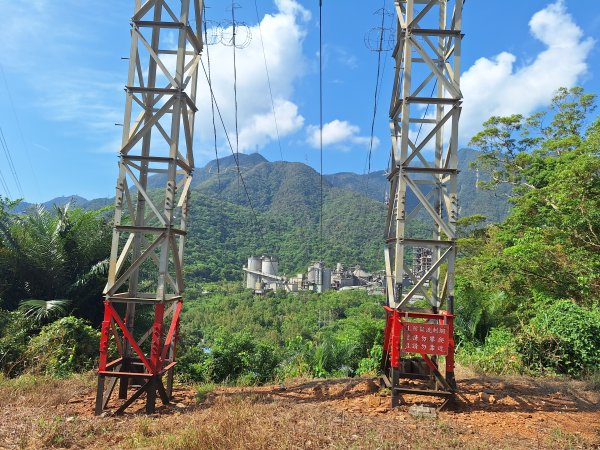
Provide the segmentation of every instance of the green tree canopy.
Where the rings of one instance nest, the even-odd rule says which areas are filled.
[[[537,295],[572,299],[583,305],[598,305],[600,299],[600,119],[591,115],[595,109],[595,96],[578,88],[560,89],[547,110],[528,117],[517,115],[505,117],[493,117],[484,123],[484,128],[470,142],[483,152],[474,165],[490,174],[490,180],[482,183],[482,188],[493,189],[500,185],[508,183],[513,185],[513,208],[503,224],[487,228],[485,236],[478,235],[479,251],[473,252],[473,241],[470,242],[471,255],[460,262],[459,270],[480,289],[505,291],[518,303],[531,300]]]

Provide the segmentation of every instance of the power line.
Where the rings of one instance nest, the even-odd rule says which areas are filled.
[[[214,140],[214,147],[217,169],[217,176],[218,180],[219,194],[221,191],[220,166],[218,154],[217,136],[215,118],[215,110],[214,101],[211,95],[211,103],[212,121]],[[208,79],[209,85],[212,81],[211,74],[211,67],[209,50],[208,39],[208,34],[206,16],[206,5],[207,4],[203,3],[203,12],[205,33],[206,53],[207,57],[208,73]]]
[[[320,260],[323,261],[323,56],[322,33],[323,29],[322,22],[322,0],[319,0],[319,103],[320,125]]]
[[[10,191],[6,182],[6,180],[0,168],[0,184],[2,184],[3,189],[6,195],[10,198],[12,198],[12,195]]]
[[[428,113],[429,108],[431,104],[428,103],[423,116],[423,120],[421,122],[415,141],[415,144],[418,145],[418,140],[423,127],[424,121]],[[437,79],[436,79],[430,95],[431,98],[437,86]]]
[[[29,148],[25,141],[21,126],[16,111],[7,79],[5,73],[3,69],[2,64],[0,64],[0,69],[7,92],[7,93],[15,121],[20,135],[21,141],[25,150],[26,157],[29,165],[31,176],[33,177],[38,193],[40,193],[40,188],[37,177],[32,164],[29,152]],[[22,196],[24,195],[21,188],[20,190]]]
[[[264,233],[261,227],[259,219],[251,199],[247,186],[240,169],[239,156],[235,153],[222,115],[215,96],[213,88],[208,76],[207,71],[202,60],[200,60],[205,76],[207,80],[212,100],[213,100],[227,141],[233,157],[236,164],[239,181],[240,179],[251,211],[254,222],[260,241],[265,248],[267,245]],[[270,264],[273,264],[272,260]]]
[[[387,63],[387,59],[384,60],[383,70],[381,70],[381,56],[383,52],[383,41],[385,30],[385,22],[386,12],[385,8],[386,4],[386,0],[383,0],[383,6],[381,10],[382,19],[381,21],[379,41],[377,50],[378,56],[376,80],[374,96],[374,105],[371,126],[370,141],[366,164],[368,168],[365,181],[365,196],[368,197],[369,185],[369,178],[371,170],[371,166],[372,152],[374,140],[374,129],[379,99],[381,92],[380,86],[383,80]]]
[[[383,42],[385,19],[385,8],[386,2],[384,0],[383,5],[382,14],[379,43],[378,52],[378,58],[376,80],[374,96],[374,105],[372,117],[371,126],[370,140],[368,154],[368,164],[367,183],[368,181],[368,175],[370,174],[371,166],[371,161],[374,138],[374,130],[376,118],[377,110],[379,89],[380,83],[381,61],[381,57],[383,50]]]
[[[235,4],[232,0],[232,4],[231,8],[232,14],[232,20],[233,60],[233,65],[234,73],[233,71],[234,81],[234,97],[235,119],[236,150],[237,159],[238,173],[240,169],[239,166],[239,140],[238,117],[238,111],[237,88],[237,75],[236,52],[236,33],[235,10]],[[238,195],[239,193],[239,177],[238,179]]]
[[[265,49],[261,26],[260,18],[257,5],[257,1],[254,0],[255,9],[259,32],[262,50],[267,80],[271,103],[278,144],[282,161],[284,160],[282,147],[280,137],[278,124],[274,102],[272,90]]]
[[[11,153],[4,135],[1,126],[0,129],[0,143],[8,162],[9,169],[12,175],[20,195],[22,197],[24,197],[21,183],[13,161]]]
[[[260,225],[257,214],[248,191],[247,186],[240,170],[239,155],[235,152],[221,112],[213,90],[212,84],[209,80],[207,71],[203,61],[200,60],[209,87],[210,93],[212,98],[223,129],[227,141],[236,165],[238,176],[238,180],[241,181],[248,203],[251,209],[257,230],[264,245],[266,241]]]

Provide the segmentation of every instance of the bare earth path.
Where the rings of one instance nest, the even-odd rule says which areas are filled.
[[[143,404],[138,402],[125,416],[97,418],[92,415],[94,378],[90,375],[64,381],[32,379],[28,382],[3,381],[0,387],[0,448],[83,448],[282,449],[354,448],[358,449],[401,448],[419,449],[448,448],[507,449],[600,448],[600,393],[585,390],[583,383],[521,377],[487,378],[463,372],[458,385],[468,401],[455,410],[441,412],[437,419],[416,419],[408,414],[408,406],[417,403],[433,403],[434,399],[404,396],[405,403],[397,410],[389,410],[389,392],[383,391],[370,379],[343,379],[298,381],[287,385],[237,388],[219,387],[199,403],[194,389],[182,386],[176,388],[174,402],[150,418],[142,414]]]

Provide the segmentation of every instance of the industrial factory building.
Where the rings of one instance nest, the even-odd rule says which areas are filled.
[[[267,290],[273,290],[273,291],[281,289],[285,283],[285,280],[277,275],[278,271],[278,262],[277,258],[264,255],[260,257],[254,256],[248,257],[248,266],[243,268],[246,275],[246,288],[252,289],[256,292],[263,292]]]
[[[413,262],[413,266],[412,271],[414,276],[418,279],[420,279],[431,269],[433,261],[433,252],[431,248],[423,247],[415,247],[414,250]]]
[[[325,267],[323,262],[315,262],[309,266],[306,273],[300,273],[291,277],[283,277],[278,275],[278,261],[276,257],[264,255],[260,257],[256,256],[249,257],[247,266],[243,268],[245,275],[245,288],[252,289],[255,293],[260,294],[270,291],[284,290],[288,292],[308,291],[323,292],[333,289],[339,290],[359,288],[380,292],[383,286],[384,274],[380,273],[372,274],[364,271],[358,265],[351,269],[345,269],[341,263],[337,264],[335,270]]]

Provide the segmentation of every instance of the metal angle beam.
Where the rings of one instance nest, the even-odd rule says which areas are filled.
[[[113,383],[109,383],[110,392],[104,392],[104,377],[114,377],[120,379],[119,398],[127,399],[129,377],[140,376],[148,378],[148,383],[120,406],[119,411],[145,392],[147,412],[153,412],[156,398],[168,401],[171,382],[164,390],[161,376],[168,371],[171,378],[175,361],[175,343],[177,339],[179,314],[174,315],[168,328],[164,323],[170,313],[165,311],[165,303],[181,302],[184,289],[183,255],[187,224],[188,203],[193,170],[193,129],[196,111],[198,67],[203,43],[201,28],[203,0],[134,0],[134,12],[131,24],[131,45],[119,169],[115,199],[115,214],[108,279],[105,290],[105,318],[102,329],[100,354],[102,369],[99,373],[96,413],[100,414],[110,400]],[[154,308],[154,322],[149,332],[141,336],[135,336],[136,305]],[[118,347],[121,360],[118,366],[106,365],[106,358],[109,341],[118,337],[113,331],[115,322],[124,338]],[[164,173],[166,183],[160,188],[149,185],[149,174]],[[124,303],[126,309],[122,319],[115,312],[112,303]],[[134,373],[135,358],[144,362],[143,374]],[[151,337],[150,352],[144,352],[140,344]]]
[[[388,291],[388,306],[402,310],[415,292],[422,292],[426,282],[430,287],[432,308],[454,296],[454,263],[456,256],[455,242],[457,211],[456,177],[458,172],[458,123],[460,116],[462,97],[460,86],[460,67],[462,32],[462,2],[449,2],[445,0],[396,0],[397,42],[393,56],[396,64],[390,107],[391,146],[389,175],[390,195],[385,230],[386,251],[386,272]],[[409,269],[411,255],[417,247],[430,248],[433,253],[433,267],[417,280]],[[431,239],[423,239],[410,224],[415,220],[425,220],[432,231]],[[439,276],[442,263],[448,265],[448,283],[442,283]],[[414,140],[415,127],[425,126],[423,139]],[[406,277],[415,284],[411,291],[403,292],[403,281]],[[411,214],[406,210],[407,204],[413,204],[416,199],[417,206]],[[429,184],[428,191],[422,191],[419,185]],[[436,86],[430,95],[428,86]],[[425,210],[425,215],[418,212]]]

